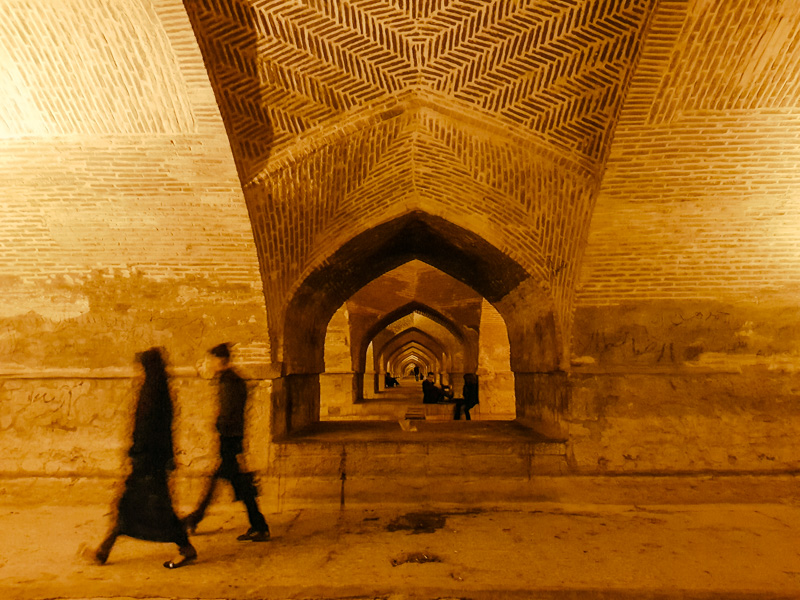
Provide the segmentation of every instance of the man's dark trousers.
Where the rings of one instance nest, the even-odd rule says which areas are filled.
[[[243,438],[236,436],[220,436],[220,448],[221,464],[212,477],[208,488],[198,507],[186,519],[188,523],[196,526],[203,518],[206,510],[211,501],[218,479],[224,479],[230,482],[234,490],[235,499],[244,503],[247,511],[251,529],[258,531],[269,531],[268,526],[258,507],[256,499],[257,491],[250,473],[242,473],[239,467],[237,456],[243,452]]]

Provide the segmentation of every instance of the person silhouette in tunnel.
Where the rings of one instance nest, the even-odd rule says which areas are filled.
[[[420,377],[420,370],[418,365],[414,365],[413,370],[415,381],[419,381]]]
[[[179,549],[179,558],[163,563],[166,568],[177,568],[196,560],[197,552],[189,541],[186,529],[174,511],[168,485],[169,472],[174,468],[174,457],[172,431],[173,407],[163,355],[161,348],[151,348],[137,355],[137,360],[144,370],[144,381],[140,389],[135,414],[132,444],[128,452],[131,463],[131,471],[125,482],[124,490],[118,502],[115,522],[110,531],[93,555],[88,548],[83,548],[82,553],[101,565],[106,563],[112,548],[120,535],[144,540],[176,543]]]
[[[462,394],[462,398],[456,400],[456,404],[454,410],[454,420],[460,420],[461,412],[463,410],[466,420],[471,420],[469,410],[479,403],[478,392],[478,379],[476,374],[470,373],[464,373],[464,382]]]
[[[422,382],[423,396],[423,404],[434,404],[451,400],[453,395],[451,391],[446,390],[436,385],[434,373],[429,372],[426,379]]]
[[[239,468],[238,457],[243,451],[244,423],[246,403],[248,394],[246,383],[230,365],[230,349],[226,342],[209,349],[209,357],[213,367],[218,390],[219,412],[216,424],[219,436],[220,465],[209,481],[208,487],[196,509],[182,520],[190,532],[194,532],[204,517],[207,508],[211,501],[217,482],[220,478],[228,480],[233,488],[236,500],[243,502],[246,508],[250,525],[248,531],[236,538],[241,541],[267,541],[270,537],[269,528],[257,504],[257,492],[251,473],[243,473]]]

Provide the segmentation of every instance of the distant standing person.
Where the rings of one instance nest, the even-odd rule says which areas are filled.
[[[257,491],[250,474],[241,472],[237,458],[243,451],[244,424],[247,395],[247,384],[230,365],[230,350],[228,344],[224,343],[212,348],[209,353],[218,387],[219,413],[216,424],[219,436],[220,465],[210,480],[208,488],[197,508],[183,519],[189,531],[194,531],[203,518],[212,498],[217,481],[221,478],[230,482],[233,488],[236,500],[243,502],[246,508],[250,525],[248,531],[236,538],[241,541],[267,541],[270,537],[269,528],[257,504]]]
[[[121,535],[148,541],[176,543],[179,549],[179,558],[164,563],[165,567],[172,569],[188,564],[196,559],[198,553],[189,541],[185,527],[174,513],[168,485],[168,475],[174,464],[172,429],[173,408],[162,351],[158,348],[152,348],[136,356],[144,371],[144,381],[140,391],[136,409],[132,445],[129,451],[132,469],[125,483],[124,491],[118,503],[116,521],[109,533],[91,558],[100,564],[105,564],[117,539]]]
[[[464,399],[457,399],[455,409],[454,419],[459,421],[462,408],[464,412],[466,420],[471,420],[469,410],[479,403],[478,392],[478,380],[477,375],[467,372],[464,376],[464,383],[462,395]]]
[[[420,370],[418,365],[414,365],[413,370],[414,375],[415,377],[415,381],[419,381],[420,375]]]

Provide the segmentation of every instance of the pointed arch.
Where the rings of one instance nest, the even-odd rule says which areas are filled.
[[[452,355],[452,349],[448,353],[448,348],[438,340],[432,336],[416,328],[412,328],[399,333],[384,344],[380,350],[381,362],[385,364],[389,361],[392,356],[410,346],[423,348],[440,360],[445,355]]]
[[[392,365],[401,364],[401,365],[410,361],[417,364],[422,368],[426,368],[430,369],[431,365],[441,365],[442,355],[437,355],[436,351],[429,348],[423,345],[411,344],[406,346],[398,348],[387,358],[387,367],[392,367]]]
[[[412,259],[419,259],[468,285],[493,304],[498,303],[526,282],[531,282],[531,275],[513,259],[477,235],[442,218],[419,211],[414,211],[377,226],[353,238],[327,259],[301,283],[287,306],[284,328],[284,368],[286,373],[321,373],[325,328],[332,315],[357,290],[384,273]],[[526,297],[553,312],[552,300],[537,281],[526,290]],[[519,309],[521,299],[513,299],[514,308]]]
[[[414,313],[422,315],[445,328],[463,347],[465,343],[465,335],[461,328],[449,318],[437,310],[427,305],[417,301],[412,301],[386,314],[375,322],[360,339],[360,343],[355,350],[354,362],[356,370],[361,370],[365,369],[366,349],[378,334],[395,322]]]
[[[376,226],[352,238],[332,254],[300,283],[287,305],[283,325],[283,374],[287,377],[286,388],[275,395],[273,420],[286,423],[278,431],[288,432],[317,420],[319,413],[319,375],[324,369],[324,342],[327,325],[336,310],[358,290],[377,277],[413,259],[419,259],[469,286],[495,306],[508,325],[512,370],[532,374],[558,371],[562,358],[562,349],[553,300],[545,283],[529,273],[511,257],[476,234],[437,216],[415,210]],[[534,388],[519,386],[517,402],[530,403],[520,399],[520,393],[538,403]]]

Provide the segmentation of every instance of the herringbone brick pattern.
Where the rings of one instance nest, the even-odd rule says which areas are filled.
[[[375,0],[307,1],[206,0],[186,3],[228,126],[249,203],[266,282],[268,310],[278,316],[300,278],[354,235],[413,209],[436,215],[482,236],[550,286],[562,327],[568,327],[579,256],[588,227],[599,171],[653,5],[646,0],[405,1]]]
[[[561,314],[568,316],[571,286],[578,269],[576,257],[588,226],[596,180],[586,173],[571,171],[552,157],[536,155],[536,148],[497,138],[488,139],[430,111],[416,111],[344,137],[273,173],[263,184],[247,188],[258,246],[267,250],[262,257],[267,272],[281,274],[266,281],[273,310],[280,311],[280,304],[291,292],[291,285],[301,277],[303,269],[321,262],[356,233],[415,209],[444,217],[467,230],[480,231],[484,238],[552,286]]]
[[[232,131],[249,175],[270,153],[295,142],[298,135],[344,115],[409,91],[421,96],[440,95],[506,125],[535,133],[537,138],[567,153],[599,159],[608,140],[609,127],[615,120],[627,74],[635,59],[644,24],[652,3],[647,0],[594,0],[589,2],[573,0],[465,0],[396,2],[389,0],[319,0],[311,1],[206,0],[187,3]]]

